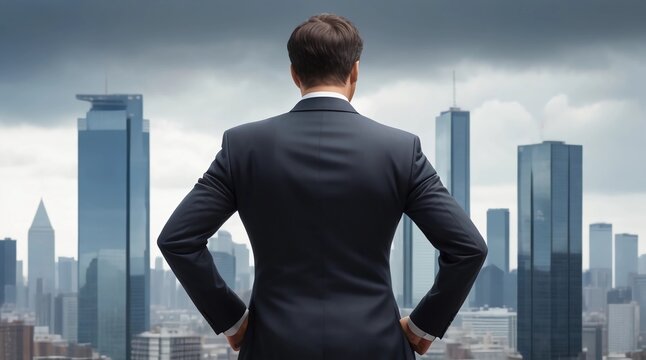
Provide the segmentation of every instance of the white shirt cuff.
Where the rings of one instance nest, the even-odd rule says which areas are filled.
[[[222,333],[227,336],[231,336],[235,335],[248,315],[249,309],[247,308],[241,318],[232,327]]]
[[[412,321],[409,316],[408,321],[408,325],[411,330],[415,335],[419,336],[424,339],[428,340],[433,341],[436,337],[425,332],[417,327]]]

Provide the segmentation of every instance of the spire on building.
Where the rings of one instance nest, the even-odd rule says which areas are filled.
[[[35,215],[30,228],[52,229],[52,226],[46,210],[44,204],[43,199],[41,198]]]

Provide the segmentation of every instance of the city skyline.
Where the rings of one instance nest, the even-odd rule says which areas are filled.
[[[472,147],[471,161],[471,215],[480,230],[486,232],[486,208],[510,207],[510,252],[516,250],[515,171],[514,150],[517,145],[552,138],[586,146],[584,177],[584,224],[602,221],[612,223],[617,232],[645,234],[642,205],[646,200],[645,169],[637,165],[646,145],[641,139],[646,131],[638,87],[646,73],[640,60],[646,49],[639,37],[646,34],[646,26],[635,16],[641,12],[595,2],[531,4],[532,18],[516,4],[500,2],[486,6],[476,3],[462,9],[459,5],[410,2],[411,6],[383,4],[392,11],[369,15],[340,2],[328,4],[327,10],[311,3],[289,12],[280,6],[269,8],[260,4],[238,23],[232,23],[217,10],[242,11],[239,4],[182,9],[161,7],[147,17],[150,22],[130,21],[112,23],[108,16],[96,19],[91,7],[81,8],[74,1],[57,4],[46,18],[37,18],[40,26],[47,27],[51,42],[46,46],[24,35],[31,18],[27,5],[10,4],[0,16],[7,28],[7,56],[3,60],[2,78],[21,83],[17,92],[2,88],[3,106],[0,115],[1,189],[29,188],[30,192],[5,190],[1,193],[0,224],[3,234],[18,240],[18,258],[26,260],[27,229],[41,196],[45,201],[57,234],[56,256],[75,256],[77,236],[75,121],[84,106],[74,99],[75,92],[104,90],[107,76],[109,93],[137,91],[147,95],[147,114],[157,122],[151,134],[151,238],[158,233],[173,209],[216,154],[223,129],[290,109],[299,96],[289,77],[285,45],[290,27],[283,24],[300,22],[308,15],[325,10],[343,14],[356,22],[367,43],[354,105],[359,111],[381,122],[419,134],[425,153],[434,160],[434,117],[452,103],[452,70],[456,71],[456,105],[471,109]],[[242,242],[249,243],[237,213],[223,226]],[[138,19],[149,7],[136,4],[128,14],[119,14],[119,7],[106,5],[105,12]],[[399,18],[384,22],[389,13],[404,14],[427,13],[429,17],[408,17],[404,27]],[[465,21],[458,26],[440,14],[458,10]],[[71,14],[93,20],[83,24],[60,20]],[[245,101],[250,97],[258,98],[258,106],[249,107]],[[587,242],[584,242],[584,268],[588,267]],[[266,13],[283,20],[267,23]],[[542,28],[540,19],[552,21],[549,29]],[[275,84],[281,90],[269,92],[266,84]],[[553,21],[554,7],[559,9],[558,21]],[[646,244],[641,243],[638,252],[646,254]],[[487,32],[480,32],[482,23],[487,24]],[[153,246],[151,258],[160,255]],[[414,36],[409,43],[397,40]],[[512,256],[510,268],[517,267]],[[399,57],[398,49],[408,55]]]

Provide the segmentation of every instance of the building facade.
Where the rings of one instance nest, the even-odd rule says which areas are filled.
[[[16,273],[16,240],[6,237],[8,238],[0,239],[0,309],[5,305],[11,304],[15,306],[16,302],[16,288],[17,290],[16,282],[17,278]]]
[[[509,209],[503,208],[498,209],[487,209],[487,246],[489,250],[485,264],[485,266],[492,265],[496,266],[505,273],[509,272]]]
[[[615,272],[614,287],[622,287],[629,286],[630,276],[636,275],[638,272],[638,235],[622,233],[615,235]]]
[[[582,305],[582,146],[570,145],[556,141],[546,141],[539,144],[518,146],[518,349],[525,360],[553,359],[573,359],[578,357],[581,351]]]
[[[77,99],[90,102],[91,107],[84,118],[78,118],[78,270],[78,340],[82,343],[89,343],[102,354],[108,355],[114,360],[126,360],[130,351],[130,341],[134,336],[147,330],[149,326],[149,148],[149,121],[143,118],[143,100],[141,95],[77,95]]]

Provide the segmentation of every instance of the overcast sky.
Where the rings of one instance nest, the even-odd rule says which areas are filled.
[[[346,16],[356,24],[364,40],[358,88],[352,105],[361,113],[383,123],[418,134],[427,157],[434,163],[434,117],[452,104],[452,70],[456,71],[457,105],[471,112],[471,211],[475,224],[486,235],[486,208],[508,207],[511,214],[511,266],[516,268],[516,146],[554,139],[583,145],[583,265],[588,266],[588,225],[592,222],[611,222],[615,233],[628,232],[646,236],[646,164],[646,113],[644,86],[646,76],[646,1],[540,1],[530,3],[513,1],[325,1],[325,6],[311,1],[256,1],[79,1],[5,2],[0,5],[0,236],[18,239],[18,257],[26,260],[28,230],[42,196],[55,229],[57,256],[77,256],[77,118],[84,117],[89,105],[74,98],[77,93],[104,93],[107,79],[108,93],[139,93],[144,95],[144,114],[151,124],[151,248],[153,257],[160,255],[154,242],[169,215],[209,165],[219,148],[223,130],[290,110],[300,97],[289,76],[286,43],[293,28],[313,13],[331,12]],[[249,242],[237,213],[221,227],[231,232],[236,242]],[[646,253],[646,244],[642,239],[639,253]]]

